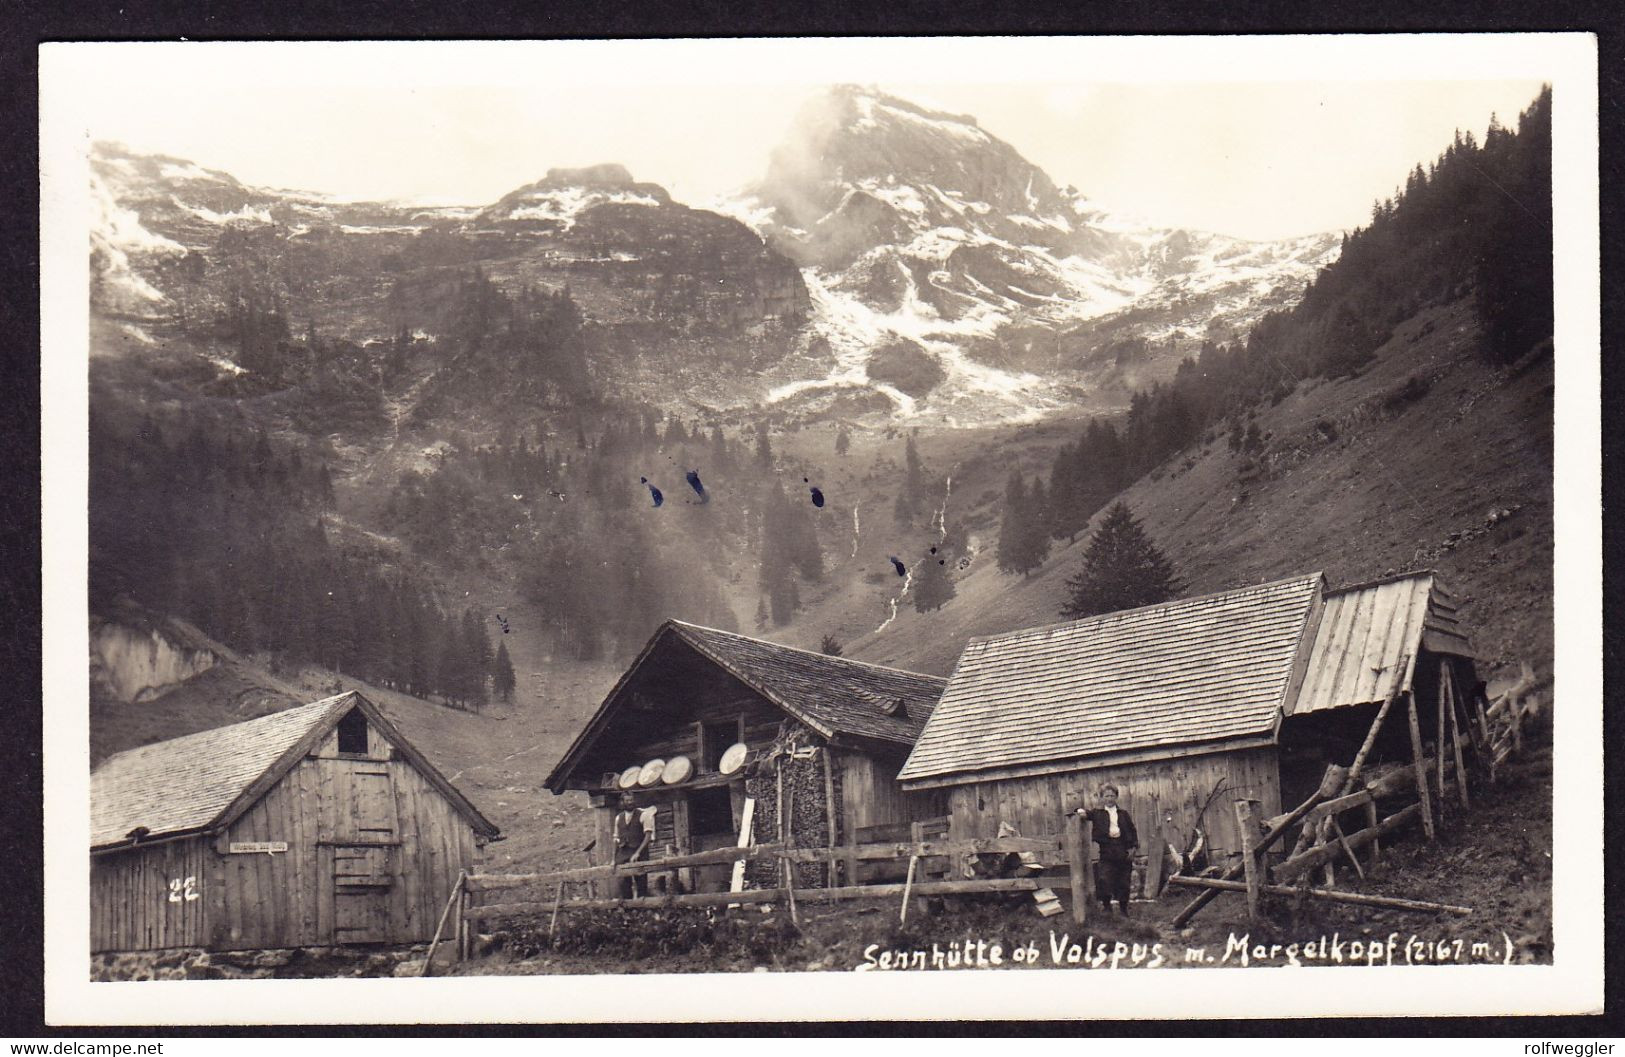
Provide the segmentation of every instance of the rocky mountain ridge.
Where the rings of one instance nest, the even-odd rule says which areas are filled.
[[[722,204],[803,266],[818,320],[830,344],[829,373],[775,390],[775,399],[807,399],[819,391],[877,384],[867,367],[872,350],[905,341],[939,366],[946,390],[928,403],[949,407],[975,396],[1020,416],[1078,402],[1081,392],[1126,397],[1126,388],[1154,380],[1207,339],[1236,337],[1267,310],[1287,304],[1339,249],[1335,233],[1274,242],[1252,242],[1206,232],[1161,228],[1113,213],[1071,187],[1058,187],[1046,173],[966,116],[937,112],[871,89],[842,85],[808,102],[771,158],[765,178],[738,198]],[[1114,377],[1124,343],[1148,354],[1130,381]],[[919,392],[889,393],[905,413],[916,412]]]
[[[639,397],[717,414],[900,419],[954,426],[1034,420],[1056,412],[1121,408],[1132,390],[1165,378],[1207,338],[1234,338],[1267,310],[1288,304],[1339,247],[1334,235],[1264,243],[1149,225],[1119,216],[1051,178],[969,117],[934,111],[883,93],[844,85],[809,101],[754,189],[713,209],[690,208],[616,163],[553,171],[481,208],[345,201],[311,192],[258,188],[192,162],[99,143],[91,156],[93,303],[137,344],[153,343],[155,329],[219,316],[245,294],[279,306],[294,323],[364,346],[405,333],[433,342],[448,326],[438,293],[459,270],[478,269],[503,289],[569,290],[597,334],[592,366]],[[204,352],[228,372],[240,367],[227,349]]]

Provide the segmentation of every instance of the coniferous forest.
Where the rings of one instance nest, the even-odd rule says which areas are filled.
[[[1119,490],[1217,426],[1224,428],[1232,451],[1254,453],[1263,443],[1247,411],[1263,401],[1278,400],[1304,379],[1354,375],[1373,359],[1395,325],[1426,307],[1470,298],[1484,335],[1485,354],[1494,364],[1509,364],[1543,347],[1549,355],[1553,327],[1552,268],[1551,90],[1548,86],[1521,115],[1514,131],[1493,120],[1481,145],[1470,132],[1460,132],[1432,164],[1416,166],[1392,198],[1374,204],[1370,223],[1346,235],[1338,260],[1321,270],[1296,306],[1266,314],[1244,339],[1228,344],[1205,342],[1197,356],[1183,360],[1171,382],[1134,392],[1128,413],[1118,424],[1095,420],[1053,460],[1049,484],[1011,479],[999,544],[1000,569],[1028,574],[1048,553],[1040,534],[1045,525],[1054,537],[1074,537]]]

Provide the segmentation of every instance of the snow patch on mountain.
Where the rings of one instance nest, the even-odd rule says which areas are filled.
[[[648,195],[630,192],[608,192],[584,187],[569,187],[553,190],[528,192],[513,205],[503,212],[506,219],[518,221],[551,221],[561,224],[561,230],[568,230],[575,225],[580,214],[591,208],[607,204],[658,207],[663,203]]]
[[[217,212],[205,206],[184,202],[178,198],[173,198],[174,204],[194,216],[215,225],[225,226],[234,223],[255,223],[268,225],[275,222],[267,209],[246,204],[238,210],[225,213]]]

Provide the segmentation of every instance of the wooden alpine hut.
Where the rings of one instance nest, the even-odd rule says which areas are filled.
[[[1433,574],[1424,572],[1331,592],[1320,573],[970,641],[938,706],[899,776],[905,790],[946,794],[952,839],[995,836],[1002,821],[1028,837],[1060,832],[1065,813],[1096,804],[1101,786],[1115,785],[1140,837],[1141,851],[1160,856],[1165,844],[1185,849],[1199,827],[1211,858],[1238,856],[1243,844],[1231,803],[1238,798],[1257,800],[1259,818],[1275,817],[1313,790],[1330,762],[1348,766],[1371,734],[1371,760],[1409,760],[1413,750],[1402,720],[1375,734],[1374,716],[1397,700],[1420,711],[1415,725],[1444,744],[1442,701],[1476,688],[1468,642],[1457,625],[1454,605]]]
[[[93,770],[91,781],[91,952],[197,947],[219,950],[375,943],[401,944],[429,940],[462,870],[473,871],[485,842],[499,838],[497,829],[362,695],[353,691],[266,716],[118,753]]]
[[[943,679],[771,643],[742,635],[671,620],[657,629],[544,782],[556,794],[585,790],[596,810],[598,861],[608,861],[618,806],[629,796],[652,830],[649,859],[785,839],[807,848],[853,844],[878,827],[906,824],[942,814],[940,794],[904,792],[896,776],[944,688]],[[655,882],[687,891],[727,891],[729,866],[689,868]],[[828,883],[821,865],[802,865],[802,883]]]

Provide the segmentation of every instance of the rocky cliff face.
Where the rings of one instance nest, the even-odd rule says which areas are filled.
[[[783,252],[804,265],[816,323],[831,343],[828,378],[781,388],[779,397],[806,400],[820,389],[850,388],[876,376],[864,368],[873,351],[907,338],[939,361],[944,379],[933,394],[885,390],[904,412],[977,418],[1075,401],[1077,387],[1099,383],[1096,369],[1112,344],[1140,340],[1166,346],[1167,371],[1208,336],[1229,337],[1290,297],[1337,251],[1336,235],[1259,244],[1202,232],[1162,229],[1118,217],[1050,177],[969,117],[933,111],[885,94],[845,85],[814,99],[798,116],[761,182],[729,206]]]
[[[659,185],[638,182],[619,164],[555,170],[484,208],[417,207],[395,203],[338,202],[317,194],[256,188],[181,159],[140,155],[103,143],[93,153],[93,305],[104,315],[136,324],[147,334],[162,324],[193,325],[218,317],[245,292],[328,335],[360,343],[386,339],[404,327],[432,338],[433,311],[390,293],[401,281],[421,291],[454,270],[478,268],[506,288],[570,289],[596,324],[680,322],[683,332],[724,336],[772,322],[794,328],[809,309],[806,290],[796,266],[736,219],[676,204]]]
[[[147,700],[213,667],[217,662],[215,655],[207,650],[190,648],[174,641],[155,628],[140,629],[111,621],[98,621],[91,628],[90,678],[120,702],[133,703]]]

